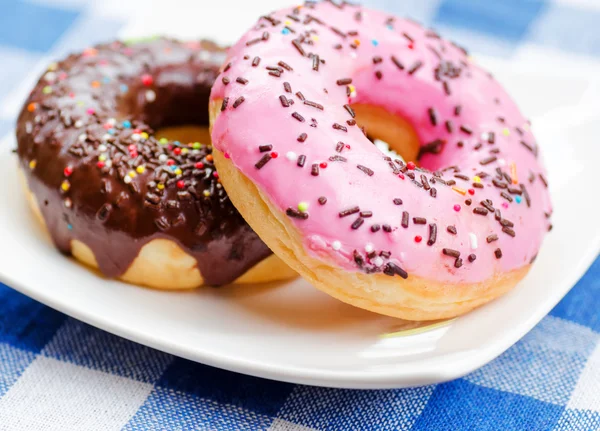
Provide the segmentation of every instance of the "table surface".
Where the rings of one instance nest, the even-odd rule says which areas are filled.
[[[463,378],[449,383],[411,389],[376,391],[336,390],[275,382],[228,372],[184,360],[113,336],[55,311],[0,284],[0,430],[207,430],[356,430],[360,429],[411,430],[600,430],[600,258],[572,290],[527,336],[489,365]],[[203,11],[201,2],[171,1],[12,0],[3,4],[0,26],[0,136],[13,132],[15,118],[29,89],[50,61],[98,42],[121,36],[168,33],[189,37],[219,35],[220,42],[231,42],[237,35],[223,35],[222,22],[213,17],[226,17],[230,28],[247,28],[259,14],[286,4],[276,0],[248,2],[222,0]],[[600,76],[600,2],[589,0],[504,0],[498,3],[475,0],[374,0],[363,3],[400,15],[406,15],[431,26],[474,51],[546,68],[558,68],[581,75]]]

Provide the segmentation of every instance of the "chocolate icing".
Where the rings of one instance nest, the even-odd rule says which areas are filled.
[[[186,43],[160,38],[133,44],[118,42],[96,46],[51,66],[32,91],[21,112],[17,126],[18,154],[30,188],[36,197],[52,238],[58,249],[67,254],[71,253],[70,241],[76,239],[88,245],[94,253],[101,272],[110,278],[124,274],[145,244],[156,238],[172,239],[195,259],[206,284],[219,285],[231,282],[272,252],[249,227],[231,203],[220,183],[212,161],[212,146],[165,141],[154,138],[154,129],[185,124],[208,126],[208,102],[210,91],[224,57],[225,50],[209,41]]]

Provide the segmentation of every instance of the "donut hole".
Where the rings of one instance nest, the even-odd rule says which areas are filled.
[[[401,156],[406,161],[412,161],[418,164],[418,160],[420,145],[419,139],[415,130],[409,122],[400,117],[389,112],[383,108],[377,106],[361,104],[351,105],[355,112],[357,121],[360,126],[364,127],[370,140],[378,140],[382,141],[388,145],[389,149]]]

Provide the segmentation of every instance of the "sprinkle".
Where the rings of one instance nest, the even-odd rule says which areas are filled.
[[[306,56],[306,53],[300,43],[297,39],[293,39],[295,40],[292,40],[292,44],[296,49],[302,56]]]
[[[436,242],[437,236],[437,224],[433,223],[429,225],[429,238],[427,244],[428,246],[432,246]]]
[[[324,196],[322,196],[318,198],[318,203],[321,205],[325,205],[326,201],[327,203],[327,198]]]
[[[438,121],[437,118],[437,114],[434,108],[429,108],[428,111],[429,118],[432,125],[435,126],[436,126]]]
[[[505,225],[502,229],[502,233],[503,232],[507,234],[512,237],[515,237],[516,235],[515,231],[510,227],[506,226]]]
[[[245,101],[245,97],[244,96],[240,96],[238,99],[237,98],[233,104],[233,107],[234,109],[238,107]]]
[[[222,102],[221,111],[224,111],[226,108],[228,104],[229,99],[228,97],[224,97]]]
[[[257,56],[253,58],[252,65],[253,67],[257,67],[260,63],[261,58]]]
[[[502,257],[502,252],[500,248],[497,248],[494,252],[496,258],[499,259]]]
[[[264,152],[271,151],[273,147],[271,144],[264,144],[266,145],[261,145],[259,146],[259,150],[260,152]]]
[[[457,258],[460,256],[460,252],[456,250],[448,248],[443,248],[442,252],[444,255],[452,257]]]
[[[296,218],[304,220],[308,219],[309,215],[308,213],[298,211],[292,208],[287,208],[286,213],[289,217]]]
[[[404,68],[404,66],[397,57],[393,56],[391,56],[391,59],[394,64],[401,70],[405,69]]]
[[[352,118],[355,118],[355,113],[351,106],[347,104],[345,104],[344,107],[348,113],[349,113]]]
[[[255,164],[255,168],[260,170],[262,168],[270,161],[272,157],[271,154],[266,154]]]
[[[470,232],[469,235],[470,245],[471,249],[475,250],[476,249],[478,248],[478,242],[477,237],[474,232]]]
[[[286,153],[286,158],[291,161],[293,161],[297,160],[297,154],[291,151],[290,151]]]
[[[29,166],[30,170],[34,170],[37,165],[37,161],[36,160],[32,160],[29,162]]]
[[[451,225],[447,227],[447,232],[449,232],[451,234],[455,235],[457,234],[457,230],[455,226]]]
[[[154,102],[156,99],[156,93],[152,90],[147,90],[145,94],[146,101],[150,103]]]
[[[70,181],[64,180],[61,184],[61,189],[63,192],[67,192],[70,188],[71,186],[69,182]]]
[[[485,166],[497,160],[497,157],[495,156],[490,156],[480,161],[480,164]]]
[[[401,226],[404,228],[408,228],[409,224],[409,214],[407,211],[403,211],[402,216]]]
[[[374,232],[378,232],[381,228],[382,227],[378,224],[375,224],[371,226],[371,232],[376,233]]]
[[[347,132],[347,128],[344,126],[337,123],[334,123],[332,127],[334,128],[332,129],[340,130],[346,132]]]
[[[402,199],[398,198],[394,198],[396,199],[393,199],[393,203],[396,205],[402,205],[403,203]]]
[[[324,110],[324,109],[323,105],[311,101],[305,100],[304,99],[304,104],[308,106],[310,106],[320,110]]]
[[[303,118],[298,112],[295,112],[291,114],[293,118],[294,118],[300,122],[305,122],[304,116]]]
[[[416,235],[418,236],[415,236],[414,240],[416,243],[420,243],[422,241],[422,237],[420,235]]]
[[[248,82],[248,80],[242,77],[237,77],[236,80],[236,82],[242,84],[242,85],[246,85]]]
[[[306,157],[305,155],[300,155],[298,158],[297,162],[297,166],[302,167],[305,165]]]
[[[306,133],[302,133],[298,136],[297,141],[301,142],[305,142],[307,138],[307,134]]]
[[[332,245],[332,249],[336,251],[339,251],[341,248],[341,242],[336,240],[337,241],[333,241]]]
[[[406,165],[407,169],[412,170],[414,170],[416,167],[415,163],[411,161],[409,161]]]
[[[454,265],[455,268],[460,268],[463,264],[463,262],[461,258],[456,258]]]
[[[383,270],[383,273],[389,276],[391,276],[398,275],[404,279],[408,278],[408,273],[403,269],[397,265],[391,262],[388,262],[385,266]]]
[[[373,176],[374,172],[374,171],[369,168],[362,165],[357,165],[357,168],[369,176]]]
[[[412,75],[418,71],[423,65],[424,64],[420,61],[418,61],[408,70],[408,74],[411,75]]]
[[[309,203],[304,201],[302,201],[298,203],[298,211],[302,212],[306,212],[307,211],[309,207]]]
[[[416,224],[423,225],[427,223],[426,218],[420,217],[413,217],[413,223]]]
[[[339,212],[339,217],[342,218],[359,212],[360,210],[358,206],[356,206]]]
[[[314,176],[318,176],[319,174],[319,165],[315,163],[316,164],[312,164],[311,169],[311,175]]]
[[[139,174],[143,174],[144,173],[146,169],[144,165],[141,165],[136,168],[136,172]]]
[[[360,217],[356,219],[351,226],[351,228],[355,230],[357,229],[364,224],[364,219],[361,217]]]
[[[485,216],[488,214],[488,210],[482,207],[476,207],[473,209],[473,213],[479,215]]]
[[[469,135],[471,135],[473,133],[472,129],[467,126],[463,125],[461,125],[460,128],[461,131]]]
[[[53,91],[52,87],[50,86],[44,86],[42,90],[43,94],[51,94]]]
[[[452,191],[453,190],[458,193],[464,196],[467,193],[466,190],[456,187],[452,187]],[[455,206],[455,211],[456,209],[456,204]]]

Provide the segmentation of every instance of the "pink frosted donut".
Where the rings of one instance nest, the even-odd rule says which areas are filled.
[[[529,124],[512,99],[494,78],[470,59],[465,50],[413,22],[352,5],[327,2],[281,10],[264,17],[228,52],[229,57],[211,93],[212,134],[216,163],[228,195],[250,225],[278,256],[320,289],[348,303],[380,313],[415,320],[444,318],[462,314],[510,290],[528,271],[550,226],[551,206],[544,169]],[[363,125],[370,136],[382,138],[409,163],[381,152],[367,137]]]

